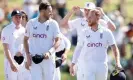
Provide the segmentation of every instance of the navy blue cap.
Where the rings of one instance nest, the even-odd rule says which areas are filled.
[[[11,18],[12,17],[16,15],[22,16],[22,15],[21,11],[17,10],[13,10],[11,14]]]
[[[126,80],[126,78],[125,71],[123,70],[117,71],[119,70],[115,70],[111,73],[110,78],[110,80]]]

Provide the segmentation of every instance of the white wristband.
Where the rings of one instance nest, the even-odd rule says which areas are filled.
[[[55,52],[55,48],[53,46],[49,51],[50,55],[51,54]]]

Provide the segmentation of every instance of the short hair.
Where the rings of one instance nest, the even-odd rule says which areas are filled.
[[[22,17],[24,13],[27,23],[28,21],[28,16],[25,11],[21,10],[22,15]]]
[[[51,6],[49,2],[47,1],[42,1],[39,6],[39,11],[44,10],[45,10],[50,6]]]

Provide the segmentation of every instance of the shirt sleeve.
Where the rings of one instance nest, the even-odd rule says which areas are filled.
[[[31,21],[30,21],[26,24],[25,35],[25,36],[29,37],[30,35],[30,31]]]
[[[73,55],[72,62],[73,63],[75,63],[76,64],[80,55],[82,49],[84,44],[84,41],[85,37],[84,39],[83,34],[80,35],[81,38],[78,42]]]
[[[112,32],[108,29],[107,36],[107,41],[109,46],[114,45],[112,44],[116,44],[116,42]]]
[[[71,46],[71,43],[68,38],[63,35],[63,39],[65,44],[65,49],[70,50]]]
[[[2,31],[1,35],[1,39],[2,43],[9,43],[9,35],[7,30],[6,29],[8,28],[4,28]]]
[[[53,30],[54,30],[54,38],[62,36],[61,35],[61,34],[58,23],[55,21],[54,22],[54,26],[55,26]]]
[[[77,26],[76,26],[78,22],[79,19],[76,19],[68,21],[68,25],[70,30],[72,30],[76,29]]]
[[[105,20],[101,19],[99,20],[100,24],[101,25],[107,28],[108,28],[107,22]]]

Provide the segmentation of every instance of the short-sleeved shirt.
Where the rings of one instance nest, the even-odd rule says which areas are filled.
[[[19,52],[23,51],[23,40],[25,32],[25,28],[20,25],[20,28],[18,29],[15,28],[16,26],[13,22],[12,23],[6,26],[2,31],[1,37],[2,43],[5,43],[9,45],[9,49],[11,53],[12,57],[13,56],[17,53],[16,52],[20,51]]]
[[[80,37],[81,39],[79,41],[77,45],[80,46],[82,46],[82,48],[79,58],[79,60],[85,60],[87,62],[92,62],[90,61],[94,62],[107,63],[107,50],[108,46],[110,46],[114,44],[116,44],[115,41],[114,37],[112,33],[109,29],[103,27],[99,27],[97,31],[95,32],[88,27],[89,28],[84,29],[81,34]]]
[[[38,18],[33,18],[35,19],[31,19],[27,24],[26,27],[26,31],[25,36],[29,37],[29,50],[32,55],[37,54],[43,54],[47,52],[53,45],[54,43],[54,39],[58,37],[60,37],[60,33],[59,26],[57,22],[55,20],[51,19],[48,20],[43,23],[38,22]]]

